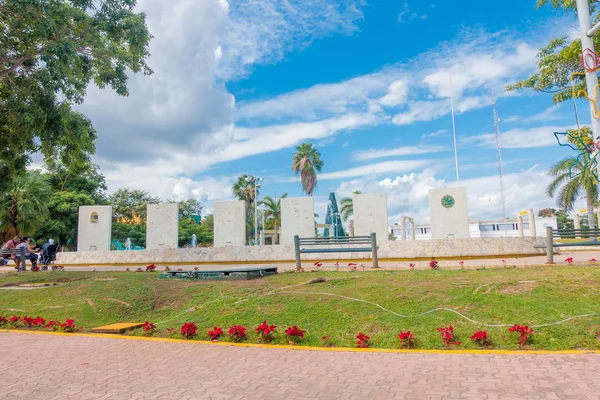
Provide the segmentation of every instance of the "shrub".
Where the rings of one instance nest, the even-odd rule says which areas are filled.
[[[216,342],[223,334],[223,329],[219,327],[214,327],[214,328],[208,331],[207,334],[210,340],[214,342]]]
[[[357,347],[362,348],[366,348],[370,346],[369,339],[370,341],[370,337],[364,334],[359,332],[356,337],[357,341],[356,343]]]
[[[275,333],[276,325],[268,325],[265,319],[255,330],[260,338],[261,341],[265,342],[269,342],[273,340],[273,338],[272,334]]]
[[[436,260],[432,260],[429,262],[429,266],[433,269],[437,269],[439,268],[438,261]]]
[[[299,328],[295,325],[285,330],[285,332],[287,337],[291,342],[295,342],[300,340],[304,338],[304,334],[306,331]]]
[[[246,328],[242,326],[238,325],[237,325],[230,327],[228,330],[228,334],[230,339],[235,342],[240,342],[246,339]]]
[[[147,272],[154,272],[156,270],[156,266],[155,264],[151,264],[147,266],[146,269]]]
[[[399,344],[401,348],[413,348],[415,344],[415,338],[413,334],[409,331],[405,332],[401,331],[398,335],[399,340]]]
[[[197,331],[197,327],[195,323],[191,322],[187,322],[189,323],[184,323],[181,328],[181,332],[182,336],[186,339],[189,339],[196,335]]]
[[[565,262],[570,265],[571,264],[573,263],[573,259],[574,258],[570,257],[566,259],[565,258]]]
[[[66,321],[60,325],[60,329],[64,332],[68,332],[70,333],[74,332],[77,328],[76,329],[75,323],[73,319],[66,319]]]
[[[454,333],[454,329],[451,325],[447,327],[442,327],[438,328],[439,333],[440,332],[442,340],[446,346],[453,345],[457,346],[461,344],[461,342],[457,341],[455,336]]]
[[[156,327],[153,323],[146,321],[145,321],[142,327],[143,331],[144,331],[145,335],[150,336],[155,332],[156,328]]]
[[[521,326],[516,324],[509,328],[509,332],[516,332],[520,334],[520,340],[516,343],[520,346],[521,346],[525,344],[530,340],[530,336],[533,334],[534,330],[531,328],[527,326]]]
[[[44,326],[46,322],[47,321],[43,318],[39,316],[37,316],[34,320],[33,318],[32,325],[35,326]]]
[[[59,329],[61,327],[61,323],[59,321],[53,320],[51,320],[43,327],[55,330]]]

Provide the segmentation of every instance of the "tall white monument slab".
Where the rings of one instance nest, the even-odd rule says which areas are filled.
[[[470,238],[468,216],[467,195],[466,188],[458,187],[453,188],[431,189],[429,193],[430,217],[431,223],[432,239],[465,238]]]
[[[389,240],[389,227],[387,209],[387,197],[385,193],[375,193],[373,194],[365,194],[353,195],[354,232],[356,236],[364,236],[369,235],[374,232],[376,235],[378,243]]]
[[[295,235],[305,238],[311,238],[315,236],[314,202],[312,197],[304,197],[300,198],[281,198],[281,235],[280,244],[293,244]]]
[[[147,204],[146,247],[148,250],[159,249],[174,249],[178,248],[178,203],[171,203],[169,204]]]
[[[226,202],[214,202],[214,247],[239,246],[244,246],[246,243],[246,213],[244,201],[230,201]]]
[[[112,206],[79,206],[78,234],[77,251],[95,251],[110,250],[112,227]]]

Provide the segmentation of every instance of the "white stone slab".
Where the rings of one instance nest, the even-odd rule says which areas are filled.
[[[465,238],[470,238],[468,216],[467,193],[466,188],[458,187],[453,188],[431,189],[429,193],[430,217],[431,221],[432,239]]]
[[[281,244],[293,244],[295,235],[305,238],[310,238],[315,236],[314,201],[312,197],[304,197],[300,198],[285,198],[281,199],[281,221],[282,225],[281,236]]]
[[[178,203],[171,203],[169,204],[148,204],[147,209],[146,244],[147,250],[160,249],[173,249],[178,248]]]
[[[81,206],[79,209],[78,232],[78,239],[77,248],[78,252],[89,251],[106,251],[110,250],[112,230],[112,206]]]
[[[361,194],[352,196],[353,201],[354,229],[356,236],[367,236],[374,232],[377,238],[377,242],[381,243],[389,240],[389,229],[387,209],[387,197],[385,193],[376,193],[372,194]]]
[[[246,213],[244,201],[230,201],[226,202],[214,202],[214,247],[239,246],[244,246],[246,243]]]

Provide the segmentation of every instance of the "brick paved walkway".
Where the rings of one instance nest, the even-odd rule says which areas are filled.
[[[325,352],[201,345],[197,344],[153,342],[103,338],[0,333],[0,399],[287,399],[461,399],[600,399],[600,355],[487,355]]]

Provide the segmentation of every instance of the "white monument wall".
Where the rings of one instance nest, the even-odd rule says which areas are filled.
[[[365,236],[376,232],[377,242],[380,243],[389,240],[387,205],[387,197],[385,193],[375,193],[373,194],[365,194],[353,195],[354,232],[356,236]]]
[[[431,189],[429,193],[430,216],[431,222],[432,239],[463,238],[470,238],[468,216],[467,195],[466,188],[458,187],[453,188]]]
[[[178,248],[178,203],[171,203],[169,204],[147,204],[146,247],[148,250],[159,249],[174,249]]]
[[[311,238],[315,236],[314,202],[312,197],[303,197],[301,198],[285,198],[281,199],[281,224],[282,222],[280,243],[284,245],[287,244],[293,244],[295,235],[305,238]]]
[[[112,227],[112,206],[81,206],[79,209],[78,232],[78,239],[77,248],[78,252],[85,251],[103,251],[110,250]]]
[[[214,247],[239,246],[244,246],[246,243],[246,213],[244,201],[230,201],[226,202],[214,202]]]

